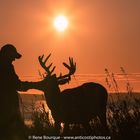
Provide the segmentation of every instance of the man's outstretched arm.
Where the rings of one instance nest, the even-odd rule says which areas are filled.
[[[41,80],[43,81],[33,82],[24,81],[26,82],[20,81],[20,86],[18,87],[18,91],[26,91],[30,89],[34,89],[43,90],[45,89],[46,85],[47,84],[45,80]]]

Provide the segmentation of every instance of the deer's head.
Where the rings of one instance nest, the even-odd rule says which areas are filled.
[[[75,73],[76,69],[76,64],[73,60],[73,58],[69,57],[69,64],[66,64],[64,61],[63,64],[68,70],[68,73],[64,75],[63,76],[61,72],[59,76],[56,76],[56,74],[53,74],[54,71],[56,67],[55,65],[53,68],[51,68],[53,63],[52,63],[47,66],[46,65],[47,62],[51,55],[50,53],[45,59],[44,56],[44,55],[38,57],[39,62],[41,66],[45,71],[47,75],[44,77],[47,81],[48,79],[48,84],[49,82],[52,86],[52,83],[54,87],[56,85],[54,84],[61,85],[67,83],[71,80],[71,76]]]

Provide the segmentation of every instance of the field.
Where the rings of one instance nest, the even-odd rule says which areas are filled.
[[[101,127],[100,122],[98,118],[94,118],[90,123],[91,129],[92,127],[92,133],[91,131],[90,135],[95,136],[103,136],[101,135],[111,136],[111,139],[118,140],[131,139],[135,139],[140,136],[140,93],[111,93],[109,95],[107,107],[107,115],[108,131],[104,132]],[[22,101],[21,106],[21,110],[27,124],[28,121],[27,128],[28,132],[27,135],[56,135],[56,131],[53,124],[53,120],[51,117],[50,112],[47,107],[46,103],[44,100],[44,96],[42,95],[31,95],[21,94],[21,99]],[[72,136],[77,136],[75,135],[82,136],[87,135],[84,129],[81,125],[75,125],[71,124],[69,128],[69,131],[67,135]],[[61,135],[66,135],[64,134],[63,133],[63,125],[62,123],[62,128]]]

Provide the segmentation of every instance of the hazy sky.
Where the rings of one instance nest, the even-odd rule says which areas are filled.
[[[17,48],[23,55],[22,59],[15,62],[16,71],[21,77],[33,75],[38,76],[38,70],[41,69],[36,58],[43,53],[47,55],[52,51],[52,57],[50,63],[52,60],[57,67],[56,72],[58,73],[65,70],[61,64],[63,61],[67,61],[68,56],[73,56],[77,64],[77,74],[97,74],[104,73],[104,69],[107,68],[111,71],[119,73],[120,71],[119,67],[122,66],[125,68],[128,73],[140,73],[140,54],[140,1],[138,0],[0,0],[0,46],[1,46],[7,43],[13,43]],[[53,20],[56,15],[63,14],[68,17],[70,23],[68,24],[70,25],[68,29],[65,33],[59,33],[54,29],[53,24]]]

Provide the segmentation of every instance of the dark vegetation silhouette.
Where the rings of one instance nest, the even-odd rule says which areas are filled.
[[[97,83],[89,82],[75,88],[67,89],[61,92],[59,86],[59,85],[64,84],[70,81],[71,79],[71,75],[75,73],[76,69],[76,63],[74,63],[72,58],[69,58],[69,65],[65,63],[62,64],[69,70],[69,73],[65,75],[60,74],[57,78],[56,74],[52,74],[55,68],[54,66],[52,70],[50,70],[51,65],[52,67],[52,62],[49,66],[45,66],[47,61],[51,55],[50,53],[43,61],[44,55],[40,56],[39,55],[39,60],[40,64],[45,70],[47,74],[45,78],[47,82],[46,87],[44,87],[45,98],[48,106],[50,109],[53,117],[55,121],[55,124],[56,130],[60,130],[60,124],[63,123],[65,124],[64,129],[64,134],[67,134],[69,129],[69,124],[82,124],[85,129],[87,134],[90,134],[91,128],[89,121],[94,117],[98,116],[105,131],[106,129],[107,131],[106,112],[107,98],[108,94],[106,89],[101,85]]]

